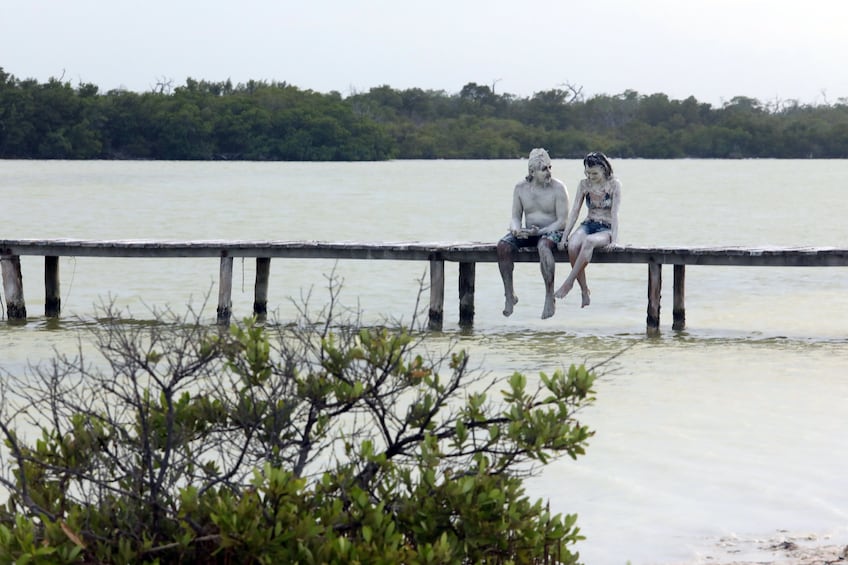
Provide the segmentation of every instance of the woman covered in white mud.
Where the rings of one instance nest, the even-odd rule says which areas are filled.
[[[610,246],[616,242],[618,233],[618,214],[621,198],[621,184],[618,178],[614,176],[612,167],[607,157],[601,152],[591,152],[583,159],[585,178],[580,181],[566,224],[564,232],[567,236],[558,245],[559,249],[567,248],[572,270],[554,295],[558,298],[566,298],[576,279],[581,289],[582,295],[581,308],[590,305],[590,293],[586,279],[585,268],[590,263],[595,248]],[[572,232],[584,202],[587,208],[587,215],[583,222]]]

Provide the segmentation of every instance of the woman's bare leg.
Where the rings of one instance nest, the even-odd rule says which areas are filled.
[[[584,289],[584,293],[587,291],[585,275],[582,267],[579,271],[574,268],[579,259],[581,250],[586,240],[587,234],[583,231],[579,229],[572,234],[568,241],[568,250],[569,260],[572,268],[565,281],[555,294],[556,298],[564,298],[572,288],[575,278],[581,282],[581,289]]]
[[[578,284],[581,289],[581,308],[584,308],[590,304],[590,292],[587,281],[586,274],[586,265],[579,272],[576,277]],[[570,260],[573,267],[579,253],[579,249],[575,249],[573,261],[570,254]]]
[[[574,245],[576,252],[573,262],[571,271],[559,289],[555,293],[556,298],[564,298],[572,288],[575,280],[582,275],[584,283],[581,287],[583,291],[583,306],[588,305],[588,286],[585,286],[585,273],[584,270],[591,260],[595,248],[605,246],[610,243],[610,236],[609,232],[600,232],[585,237],[582,241],[575,241]],[[571,245],[569,245],[569,251],[571,257]]]
[[[586,268],[584,267],[577,276],[577,281],[581,289],[581,308],[585,308],[585,307],[590,305],[590,291],[587,284],[585,272]]]

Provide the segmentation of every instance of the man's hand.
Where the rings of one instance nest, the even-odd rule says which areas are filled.
[[[525,239],[532,236],[538,235],[539,230],[539,226],[528,226],[530,227],[515,229],[511,230],[514,236],[519,239]]]

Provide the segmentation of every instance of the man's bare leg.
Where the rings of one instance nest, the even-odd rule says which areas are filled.
[[[541,317],[543,320],[552,317],[555,312],[554,284],[555,272],[555,261],[551,247],[543,240],[538,247],[540,262],[540,268],[545,287],[545,301]]]
[[[503,313],[504,316],[509,317],[513,313],[513,309],[514,305],[518,303],[518,297],[513,293],[511,299],[508,294],[505,294],[505,303]]]
[[[504,287],[505,301],[503,315],[507,317],[512,314],[514,305],[518,303],[518,298],[514,292],[513,281],[514,260],[512,246],[507,243],[499,242],[497,248],[499,269],[503,282]]]

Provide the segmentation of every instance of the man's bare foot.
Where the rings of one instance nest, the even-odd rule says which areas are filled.
[[[503,312],[503,315],[507,317],[513,313],[513,306],[518,303],[518,296],[513,294],[511,298],[507,296],[505,299],[505,304]]]
[[[584,308],[590,305],[590,292],[591,291],[587,290],[584,292],[582,292],[582,301],[581,308]]]
[[[545,299],[545,303],[541,317],[542,319],[546,319],[552,317],[555,312],[555,301],[553,295],[547,295]]]
[[[560,298],[561,299],[565,298],[568,293],[572,289],[573,285],[573,281],[571,282],[565,281],[561,286],[555,293],[556,298]]]

